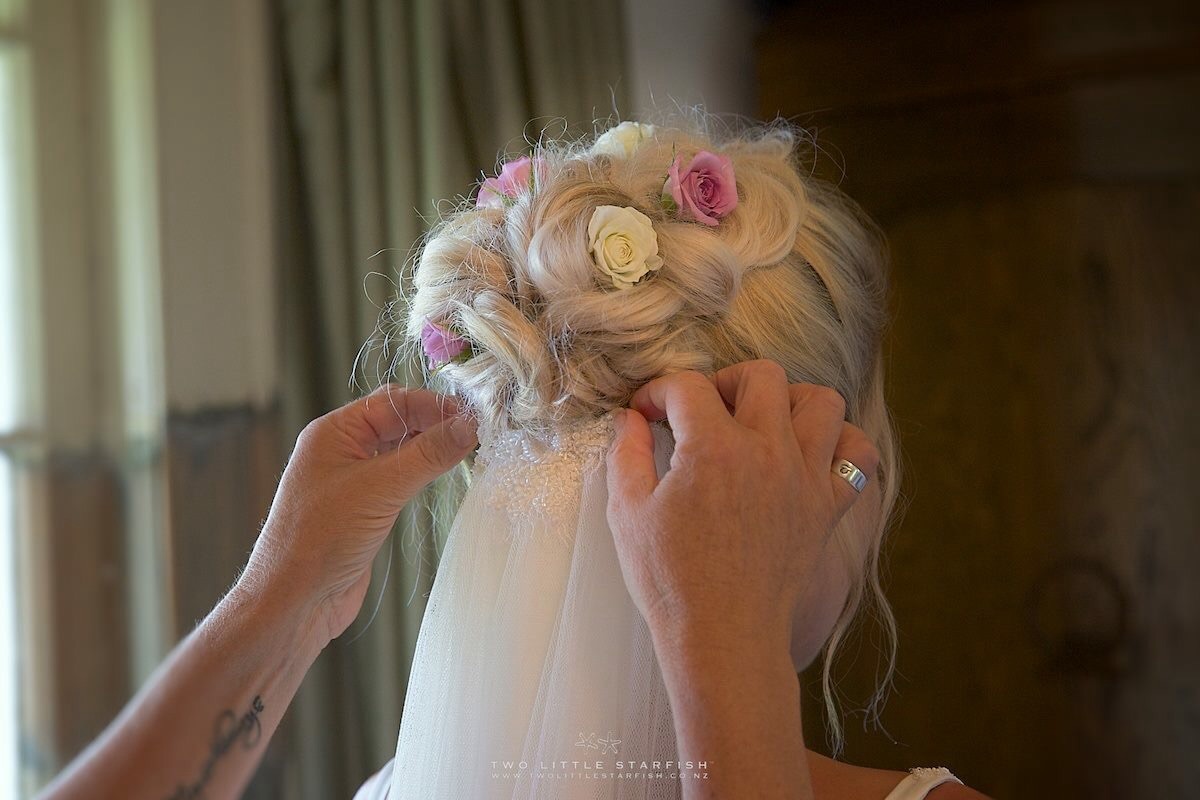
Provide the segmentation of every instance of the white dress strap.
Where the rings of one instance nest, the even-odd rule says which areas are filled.
[[[355,794],[353,800],[387,800],[393,777],[394,758],[363,783]]]
[[[909,769],[910,774],[903,779],[884,800],[921,800],[926,797],[931,790],[942,784],[952,782],[961,784],[962,782],[945,767],[923,767]]]

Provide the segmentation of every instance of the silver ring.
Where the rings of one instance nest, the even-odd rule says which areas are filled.
[[[836,465],[834,470],[837,475],[845,480],[853,487],[856,492],[861,493],[865,487],[868,481],[867,477],[858,467],[848,460],[842,459]]]

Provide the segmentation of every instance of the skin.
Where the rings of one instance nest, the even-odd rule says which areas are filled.
[[[652,633],[672,701],[681,757],[710,761],[713,781],[685,783],[686,797],[883,798],[901,775],[851,767],[806,752],[801,736],[799,690],[789,646],[797,638],[819,640],[840,582],[825,579],[828,532],[857,496],[829,472],[835,450],[872,473],[875,451],[860,433],[841,422],[843,411],[828,389],[787,385],[778,366],[757,362],[724,370],[711,379],[690,372],[655,381],[640,390],[622,419],[610,457],[610,518],[626,582]],[[38,796],[46,800],[100,797],[239,797],[304,676],[321,650],[356,618],[368,588],[371,563],[404,505],[427,483],[459,462],[476,444],[474,427],[449,400],[424,391],[387,387],[312,422],[300,436],[248,565],[232,590],[171,655],[103,735]],[[669,419],[678,440],[670,474],[657,481],[648,420]],[[937,800],[983,797],[956,785],[933,790]],[[722,767],[745,763],[764,765],[757,771]]]
[[[803,744],[799,685],[793,658],[809,658],[829,634],[848,592],[847,568],[830,542],[833,527],[862,498],[845,480],[832,473],[835,462],[847,458],[872,479],[880,462],[878,452],[861,430],[845,422],[845,403],[835,390],[813,385],[789,385],[783,369],[771,361],[738,363],[711,376],[681,372],[652,381],[637,392],[618,422],[618,433],[609,454],[609,518],[625,580],[650,629],[671,701],[681,761],[708,761],[708,779],[683,783],[685,798],[884,798],[905,774],[854,767],[808,752]],[[649,421],[670,422],[676,444],[668,473],[658,480]],[[965,787],[951,783],[934,789],[929,797],[944,800],[984,797]],[[878,505],[877,491],[862,495]]]

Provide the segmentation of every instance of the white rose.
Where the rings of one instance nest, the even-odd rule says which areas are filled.
[[[658,253],[657,236],[650,219],[632,207],[598,206],[594,211],[588,226],[589,245],[595,264],[611,278],[614,287],[619,289],[631,287],[650,271],[659,269],[664,264]]]
[[[593,155],[608,155],[613,157],[624,158],[632,154],[644,140],[653,136],[655,129],[653,125],[627,121],[607,131],[598,138],[591,149]]]

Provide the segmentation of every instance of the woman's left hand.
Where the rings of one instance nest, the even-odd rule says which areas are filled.
[[[726,367],[710,378],[695,372],[680,372],[652,380],[634,394],[609,454],[609,519],[625,579],[635,602],[655,635],[706,639],[703,647],[724,646],[737,650],[769,641],[785,654],[793,634],[793,616],[816,618],[811,587],[825,583],[818,570],[829,563],[824,555],[833,527],[859,498],[858,492],[834,472],[836,461],[848,459],[872,477],[880,456],[863,431],[845,422],[845,402],[834,389],[808,384],[790,385],[780,365],[762,359]],[[676,440],[669,472],[659,480],[648,421],[669,420]]]
[[[473,420],[460,414],[454,399],[422,390],[410,390],[390,385],[312,421],[301,434],[280,483],[267,520],[236,590],[249,592],[292,593],[296,600],[314,609],[317,623],[326,625],[328,641],[340,635],[358,615],[369,584],[372,562],[404,506],[427,484],[460,462],[476,446],[476,429]]]

